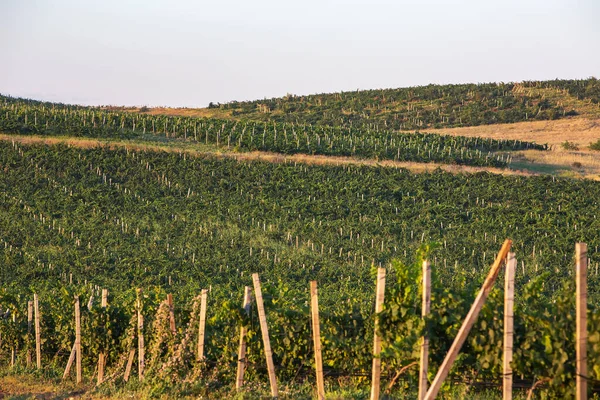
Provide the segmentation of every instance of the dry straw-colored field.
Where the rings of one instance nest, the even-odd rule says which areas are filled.
[[[516,153],[512,168],[539,173],[550,173],[560,175],[600,180],[600,152],[591,150],[587,147],[600,139],[600,119],[580,117],[571,118],[549,121],[538,121],[456,128],[427,130],[428,132],[461,136],[482,137],[488,138],[533,141],[541,144],[546,143],[551,146],[551,150],[546,152],[538,151],[524,151]],[[560,145],[566,141],[570,142],[578,146],[580,150],[566,150]]]

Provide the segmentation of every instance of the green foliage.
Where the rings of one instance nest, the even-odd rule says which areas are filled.
[[[299,123],[386,130],[423,130],[429,128],[440,128],[516,122],[531,120],[551,120],[576,115],[577,111],[565,107],[560,97],[550,100],[539,90],[564,91],[569,95],[598,104],[600,98],[600,85],[595,77],[583,80],[526,81],[519,83],[500,83],[433,85],[394,89],[382,89],[301,96],[290,96],[253,101],[239,102],[235,101],[220,105],[222,109],[231,111],[232,115],[239,119],[259,121]]]
[[[599,138],[596,142],[592,143],[590,143],[589,148],[591,150],[600,151],[600,140]]]
[[[316,126],[286,122],[274,123],[181,117],[173,117],[125,112],[121,113],[92,108],[59,105],[4,97],[0,97],[0,131],[8,133],[46,135],[64,135],[113,139],[148,139],[212,145],[232,151],[268,151],[286,154],[313,154],[335,156],[348,156],[386,160],[446,163],[481,166],[506,167],[510,161],[510,156],[494,152],[530,149],[546,150],[547,146],[528,142],[448,136],[433,134],[413,133],[403,134],[384,129]]]
[[[561,143],[561,147],[565,150],[575,151],[580,149],[579,148],[577,144],[573,142],[566,141]]]
[[[73,342],[74,296],[81,298],[84,369],[89,376],[97,364],[98,351],[108,350],[109,377],[117,384],[128,354],[135,342],[137,296],[134,287],[141,287],[150,383],[161,393],[176,381],[191,390],[193,382],[202,382],[205,390],[221,390],[235,375],[240,325],[248,326],[248,382],[264,382],[266,372],[256,309],[247,316],[241,308],[243,287],[251,285],[250,273],[260,272],[278,378],[286,381],[308,379],[313,373],[308,281],[318,280],[325,369],[330,376],[351,375],[360,383],[369,374],[375,317],[382,325],[384,381],[417,359],[419,337],[427,331],[431,338],[431,370],[436,371],[460,326],[503,238],[512,236],[519,259],[514,347],[526,349],[515,355],[515,370],[529,380],[551,378],[547,393],[565,394],[572,376],[572,295],[570,287],[573,242],[587,241],[590,261],[590,359],[600,360],[597,263],[599,186],[595,182],[539,177],[506,177],[488,174],[454,175],[439,172],[417,175],[401,170],[349,166],[339,167],[257,163],[165,153],[146,153],[123,149],[82,149],[0,143],[0,249],[1,309],[18,310],[16,321],[0,320],[3,354],[17,346],[20,360],[31,342],[23,309],[34,291],[40,295],[44,364],[64,368]],[[453,372],[455,378],[497,379],[500,366],[501,291],[494,290],[483,309]],[[204,364],[195,362],[195,339],[198,325],[197,296],[201,288],[210,288]],[[424,322],[420,316],[420,267],[424,257],[433,263],[432,311]],[[374,266],[387,267],[386,306],[379,316],[372,315]],[[171,334],[163,304],[167,292],[174,293],[177,333]],[[397,388],[412,386],[416,378],[416,369],[408,369]],[[109,308],[100,308],[98,287],[110,288]],[[598,378],[600,366],[593,360],[589,372]],[[93,294],[91,309],[86,306]]]

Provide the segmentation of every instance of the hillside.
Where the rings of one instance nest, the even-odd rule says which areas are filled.
[[[107,390],[158,390],[167,394],[170,387],[198,396],[216,392],[233,397],[234,355],[241,323],[248,326],[249,391],[265,391],[264,362],[255,308],[250,319],[243,316],[240,306],[244,287],[251,285],[250,273],[261,273],[278,379],[293,394],[297,375],[310,394],[311,365],[306,361],[311,352],[306,289],[310,280],[318,280],[326,367],[332,391],[345,389],[337,378],[368,374],[372,360],[369,346],[373,333],[373,267],[382,266],[388,270],[386,329],[383,379],[388,383],[405,362],[417,360],[415,342],[421,334],[417,280],[421,257],[427,256],[435,267],[432,329],[439,335],[432,345],[431,368],[436,369],[504,237],[512,237],[519,258],[516,345],[536,347],[535,364],[527,364],[533,350],[515,354],[519,370],[531,382],[532,377],[548,376],[556,379],[548,393],[563,393],[573,372],[570,366],[561,374],[547,367],[559,357],[540,348],[538,337],[569,354],[573,344],[560,336],[571,329],[572,244],[585,240],[590,246],[590,305],[598,304],[598,199],[600,187],[592,181],[486,174],[449,174],[441,171],[413,174],[403,169],[348,165],[307,165],[293,162],[271,163],[120,146],[83,148],[76,146],[29,144],[0,141],[1,273],[0,305],[16,314],[16,322],[0,318],[2,360],[18,347],[18,365],[25,370],[25,354],[33,342],[22,308],[35,292],[42,308],[43,366],[49,376],[61,375],[73,340],[73,296],[99,298],[99,288],[110,288],[109,311],[102,311],[97,300],[82,310],[83,370],[89,384],[94,376],[98,350],[109,349]],[[488,329],[501,330],[498,312],[501,300],[496,291],[453,373],[454,380],[495,379],[500,343],[489,340]],[[122,383],[122,376],[136,316],[136,288],[143,288],[149,386]],[[198,330],[198,296],[200,289],[210,289],[206,330],[207,363],[194,367],[190,340]],[[176,334],[170,333],[164,299],[169,292],[175,300]],[[412,369],[396,394],[411,396],[416,369]],[[600,312],[591,305],[590,327],[594,334],[600,327]],[[600,360],[595,349],[589,359]],[[189,354],[183,359],[177,356],[179,350]],[[550,303],[555,313],[544,313]]]
[[[373,359],[371,352],[376,320],[382,328],[382,378],[392,398],[415,398],[421,335],[431,331],[430,372],[437,370],[504,239],[510,238],[517,257],[514,372],[521,378],[515,389],[546,383],[536,390],[551,398],[563,398],[571,392],[575,375],[574,344],[573,248],[576,242],[588,243],[590,360],[591,379],[600,379],[599,205],[600,185],[592,180],[568,177],[599,177],[598,154],[584,147],[600,136],[595,117],[594,80],[562,83],[564,89],[525,82],[496,97],[496,101],[512,107],[494,111],[483,94],[494,92],[491,85],[454,88],[457,97],[448,106],[445,89],[430,90],[430,103],[452,111],[458,98],[474,117],[458,123],[475,123],[481,115],[506,118],[525,112],[526,121],[450,128],[457,120],[441,118],[435,133],[405,131],[360,121],[332,126],[317,122],[284,120],[255,120],[252,113],[232,115],[226,107],[200,110],[204,117],[193,116],[194,110],[149,110],[85,107],[0,96],[0,311],[0,372],[0,396],[11,384],[19,395],[39,393],[91,396],[249,398],[269,393],[258,308],[242,309],[244,291],[255,284],[252,273],[259,273],[274,363],[283,398],[305,398],[314,395],[309,281],[318,282],[323,356],[328,393],[335,398],[365,398]],[[494,288],[450,376],[453,384],[444,389],[444,398],[465,399],[475,382],[489,389],[489,398],[495,398],[502,360],[502,290]],[[76,336],[73,309],[80,305],[83,384],[76,385],[60,380]],[[41,371],[34,372],[31,358],[36,340],[28,322],[27,304],[36,294],[41,310]],[[426,258],[433,269],[431,318],[421,319],[421,267]],[[246,329],[246,385],[240,394],[234,388],[241,328]],[[379,315],[373,313],[374,279],[378,267],[386,270],[385,310]],[[100,353],[106,356],[106,380],[96,388]],[[130,368],[143,372],[144,379],[124,379]],[[406,115],[422,115],[415,96]],[[385,101],[400,107],[406,88],[394,99],[388,94]],[[566,139],[583,150],[564,150],[561,145]],[[108,289],[108,306],[101,305],[101,289]],[[14,385],[15,374],[24,374],[23,385]],[[36,384],[28,384],[32,376],[45,378]],[[202,320],[201,300],[208,314]],[[325,103],[337,95],[322,95]],[[196,356],[202,342],[203,356]]]
[[[600,81],[592,78],[585,80],[528,81],[518,83],[459,84],[455,85],[431,85],[407,88],[371,90],[302,96],[289,95],[285,97],[242,102],[233,101],[225,104],[213,104],[203,109],[174,109],[164,108],[148,109],[148,113],[187,116],[229,118],[242,120],[283,122],[301,124],[315,124],[366,129],[401,130],[422,130],[557,119],[578,115],[590,118],[600,118]]]

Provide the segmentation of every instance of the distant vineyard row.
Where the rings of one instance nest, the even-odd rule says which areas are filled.
[[[47,135],[64,135],[107,138],[144,138],[160,136],[166,140],[180,140],[211,145],[237,151],[268,151],[286,154],[313,154],[337,156],[350,156],[386,160],[447,163],[480,166],[506,167],[510,161],[510,156],[493,152],[532,149],[545,150],[547,146],[529,142],[447,136],[421,133],[401,134],[388,131],[293,124],[287,123],[243,122],[228,120],[159,116],[131,113],[120,113],[87,108],[65,106],[0,97],[0,130],[9,133]]]
[[[502,83],[433,85],[395,89],[361,90],[357,91],[303,96],[289,95],[285,97],[243,102],[234,101],[216,105],[212,103],[208,108],[230,113],[233,118],[266,121],[305,123],[366,129],[411,130],[518,122],[530,120],[546,120],[562,118],[578,114],[574,99],[592,103],[595,116],[600,116],[600,81],[592,78],[584,80],[528,81],[520,83]]]

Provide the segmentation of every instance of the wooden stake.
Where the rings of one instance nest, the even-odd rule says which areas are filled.
[[[99,354],[98,365],[98,370],[97,385],[100,385],[103,381],[104,375],[104,371],[106,360],[106,354],[104,351]],[[101,307],[105,310],[107,306],[108,289],[102,289]]]
[[[138,375],[139,381],[142,381],[144,377],[144,337],[143,333],[144,323],[144,319],[142,313],[142,297],[141,299],[142,290],[138,288],[138,305],[137,309],[138,317]]]
[[[318,298],[317,281],[311,281],[310,284],[311,306],[312,325],[313,331],[313,337],[315,356],[315,363],[317,386],[317,396],[318,400],[324,400],[325,397],[324,382],[322,360],[322,352],[320,334],[319,314],[318,307]]]
[[[197,361],[200,361],[204,359],[204,354],[205,332],[206,319],[207,303],[207,295],[208,291],[204,288],[201,292],[201,306],[200,310],[199,331],[198,339],[197,356]]]
[[[32,330],[33,320],[33,303],[32,301],[28,301],[28,336],[29,338]],[[28,369],[31,365],[32,361],[32,355],[31,350],[32,349],[28,348],[26,358],[26,364]]]
[[[169,308],[170,326],[171,331],[174,336],[176,334],[176,330],[174,312],[174,307],[172,294],[168,294],[167,296],[167,300]]]
[[[240,330],[240,340],[238,354],[238,365],[236,379],[236,390],[239,390],[243,385],[244,372],[245,372],[247,360],[246,359],[246,341],[247,327],[242,326]],[[252,300],[251,288],[246,285],[244,293],[243,307],[245,310],[247,315],[250,316],[250,308]]]
[[[63,380],[65,379],[69,376],[72,365],[75,359],[76,353],[76,347],[74,342],[71,350],[67,365],[64,372],[63,376]]]
[[[378,333],[378,322],[375,323],[374,338],[372,374],[371,400],[375,400],[379,399],[380,389],[380,384],[381,362],[380,356],[381,348],[381,339]],[[385,281],[386,273],[385,268],[378,268],[376,287],[376,294],[375,315],[379,314],[382,310],[384,301],[385,285]]]
[[[427,333],[425,333],[421,341],[420,362],[418,399],[422,400],[425,396],[428,386],[428,380],[427,376],[428,370],[428,362],[429,340]],[[431,264],[427,261],[423,261],[422,270],[422,317],[424,320],[430,311],[431,297]]]
[[[577,243],[576,246],[576,400],[587,400],[587,382],[588,376],[587,353],[587,243]]]
[[[11,368],[14,367],[16,360],[16,348],[14,345],[11,350]],[[13,324],[14,326],[16,323],[16,313],[13,312],[12,316]]]
[[[425,399],[432,400],[436,397],[455,360],[471,329],[476,320],[481,309],[491,290],[499,272],[503,261],[505,260],[510,249],[512,241],[507,238],[504,243],[494,262],[486,279],[470,310],[465,319],[439,370],[434,379],[431,386],[425,395]]]
[[[36,359],[37,369],[41,369],[42,366],[41,361],[41,348],[40,319],[39,306],[38,295],[34,293],[34,317],[35,329],[36,351]]]
[[[133,362],[135,355],[135,349],[131,349],[129,353],[128,361],[126,365],[126,368],[124,376],[124,380],[126,383],[129,379],[130,374]]]
[[[503,400],[512,400],[513,373],[511,365],[513,358],[513,338],[514,316],[513,308],[514,304],[514,286],[515,272],[517,261],[515,257],[515,253],[509,253],[508,256],[505,272],[504,314],[504,347],[503,370]]]
[[[260,283],[258,274],[256,272],[252,275],[258,311],[262,337],[263,338],[264,348],[267,365],[272,396],[274,398],[278,397],[278,390],[272,354],[268,332],[268,327],[264,307]]]
[[[82,372],[81,339],[81,329],[80,312],[80,308],[79,297],[75,295],[75,332],[76,330],[75,337],[76,361],[76,382],[77,384],[81,383],[82,377]]]

